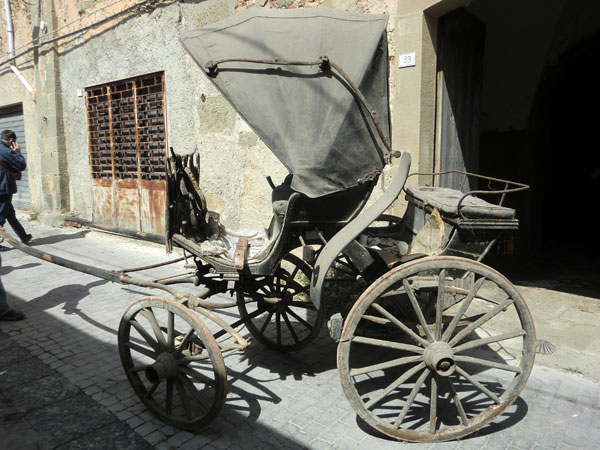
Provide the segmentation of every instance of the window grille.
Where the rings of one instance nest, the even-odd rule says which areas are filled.
[[[151,180],[156,181],[165,180],[164,158],[166,154],[165,114],[164,109],[164,73],[160,72],[93,87],[86,89],[90,162],[92,177],[96,179],[119,180]]]

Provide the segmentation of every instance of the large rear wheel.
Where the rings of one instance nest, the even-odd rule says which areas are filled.
[[[398,267],[380,278],[366,290],[351,310],[344,325],[338,351],[338,368],[344,392],[357,413],[374,428],[399,440],[434,442],[458,438],[478,430],[499,415],[516,399],[523,388],[533,366],[535,347],[535,332],[531,315],[521,295],[505,277],[481,263],[457,257],[429,257]]]

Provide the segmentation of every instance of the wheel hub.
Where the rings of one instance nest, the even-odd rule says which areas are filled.
[[[177,377],[179,366],[175,358],[169,353],[164,352],[160,354],[152,365],[145,369],[145,374],[147,378],[151,383],[155,383],[163,379],[171,379]]]
[[[456,367],[454,356],[451,346],[445,342],[437,341],[427,347],[424,352],[424,357],[425,363],[430,370],[441,376],[449,376],[455,371]]]

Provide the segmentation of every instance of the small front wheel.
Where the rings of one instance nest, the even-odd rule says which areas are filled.
[[[350,312],[343,328],[337,355],[338,368],[344,392],[357,413],[374,428],[399,440],[433,442],[459,438],[478,430],[503,412],[518,396],[525,384],[533,366],[535,351],[535,333],[532,318],[525,301],[511,283],[495,270],[475,261],[454,257],[428,257],[399,267],[382,276],[363,293]]]
[[[238,308],[242,319],[251,335],[269,348],[280,351],[294,351],[303,348],[311,342],[318,336],[325,317],[325,306],[317,309],[311,301],[309,291],[312,272],[310,266],[301,259],[290,253],[283,257],[280,265],[272,276],[257,277],[246,284],[243,290],[237,290]]]
[[[118,335],[119,354],[127,377],[136,394],[152,413],[169,425],[189,431],[199,431],[213,423],[218,416],[224,404],[226,395],[226,369],[219,347],[209,330],[191,310],[177,302],[159,297],[146,297],[135,302],[127,309],[121,320]]]

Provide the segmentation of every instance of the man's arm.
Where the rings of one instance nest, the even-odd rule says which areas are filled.
[[[16,142],[12,142],[8,147],[12,150],[9,152],[5,151],[0,153],[0,163],[6,167],[10,170],[17,171],[21,171],[26,169],[26,161],[24,157],[20,153],[21,149],[20,145]]]

